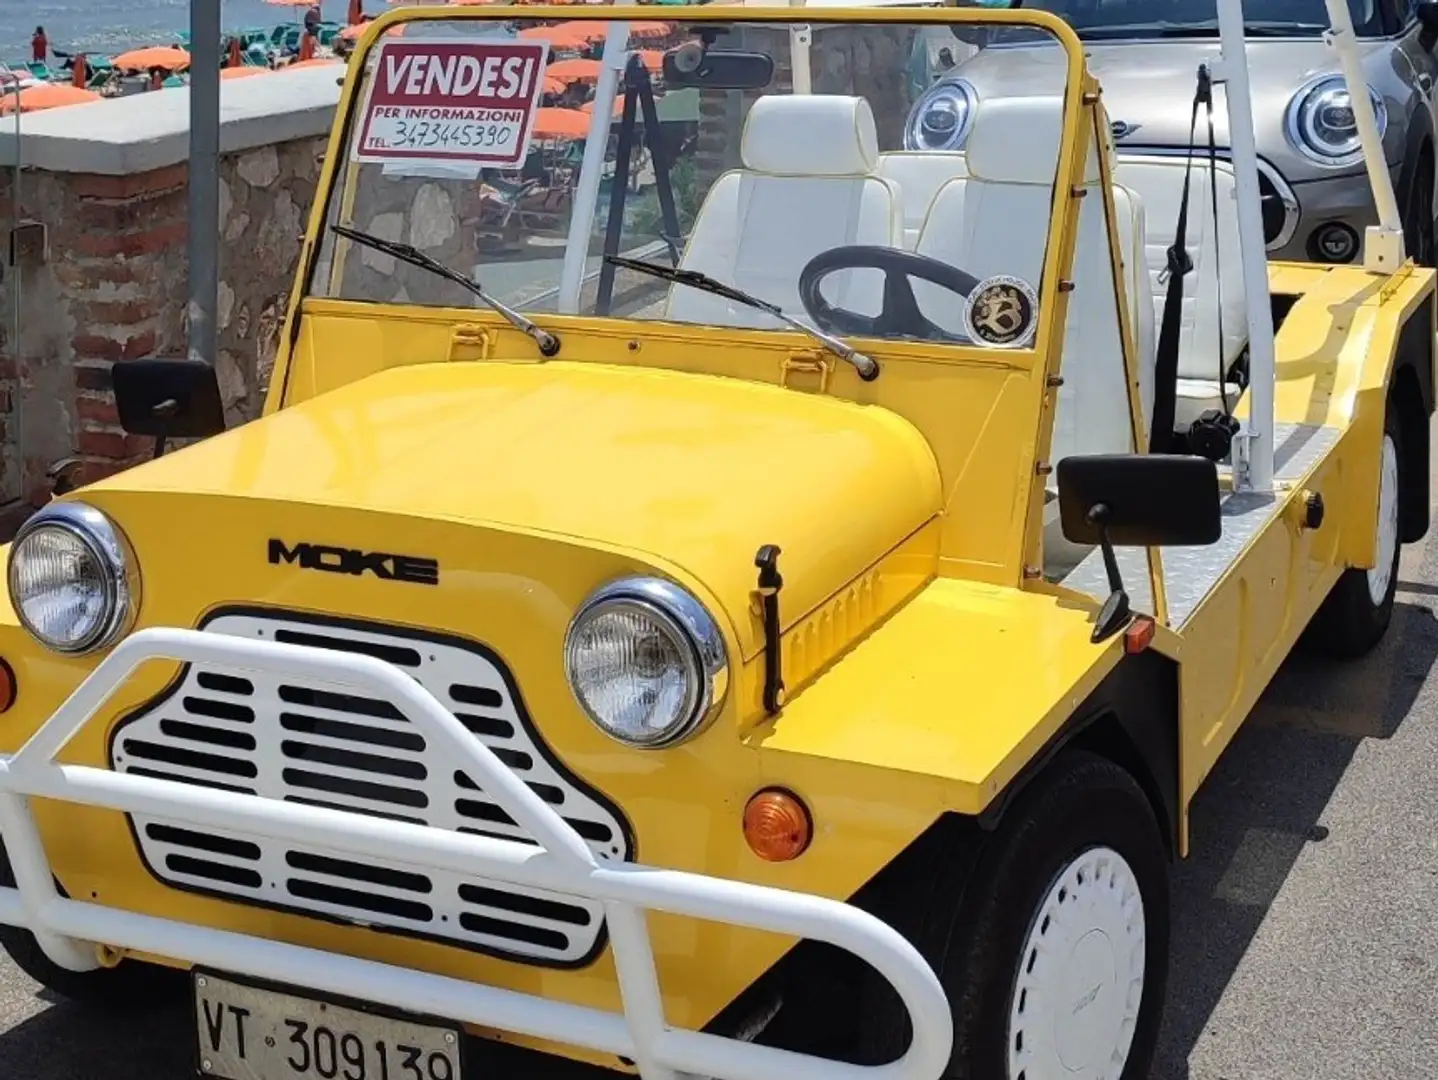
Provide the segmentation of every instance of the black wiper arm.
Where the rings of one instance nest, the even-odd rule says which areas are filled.
[[[879,367],[877,361],[835,337],[817,329],[786,313],[779,306],[736,288],[700,272],[665,266],[661,264],[606,254],[604,260],[612,265],[706,292],[767,313],[814,339],[835,355],[854,366],[863,380],[870,381],[878,377]]]
[[[1218,23],[1216,19],[1188,22],[1168,22],[1162,21],[1082,27],[1077,30],[1083,40],[1104,40],[1130,38],[1209,38],[1218,36]],[[1323,25],[1308,23],[1273,20],[1246,20],[1245,25],[1245,36],[1266,37],[1304,35],[1326,29]]]
[[[554,357],[560,351],[560,342],[557,336],[537,326],[523,315],[489,294],[480,283],[454,270],[409,244],[388,240],[344,226],[334,224],[329,227],[338,235],[448,280],[466,289],[515,327],[534,339],[545,357]]]

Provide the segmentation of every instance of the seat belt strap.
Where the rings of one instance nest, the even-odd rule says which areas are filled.
[[[1224,416],[1231,417],[1232,411],[1227,392],[1227,372],[1225,368],[1225,342],[1223,326],[1223,306],[1220,246],[1220,223],[1217,190],[1217,152],[1214,125],[1214,108],[1210,81],[1209,90],[1205,103],[1207,116],[1210,187],[1211,191],[1215,289],[1217,333],[1216,343],[1216,364],[1219,390]],[[1205,66],[1201,71],[1207,71]]]
[[[1199,108],[1207,101],[1211,107],[1211,84],[1207,66],[1198,68],[1197,87],[1192,106],[1188,152],[1185,161],[1185,171],[1173,244],[1168,248],[1166,266],[1159,280],[1167,284],[1155,359],[1154,411],[1149,438],[1149,451],[1155,453],[1170,451],[1174,440],[1179,342],[1182,317],[1184,278],[1192,270],[1193,264],[1186,247],[1186,234]]]

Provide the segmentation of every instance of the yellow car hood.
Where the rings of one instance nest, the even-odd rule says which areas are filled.
[[[745,613],[755,582],[754,554],[765,543],[782,547],[786,625],[824,601],[937,515],[942,504],[938,468],[927,443],[908,422],[882,408],[727,378],[553,361],[545,364],[455,363],[403,367],[376,374],[101,482],[108,504],[118,507],[125,491],[247,499],[275,504],[276,520],[284,521],[283,503],[341,507],[400,517],[442,520],[558,538],[630,554],[658,568],[677,567],[708,588],[728,610],[746,656],[756,648]]]

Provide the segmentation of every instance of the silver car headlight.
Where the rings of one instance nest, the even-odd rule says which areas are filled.
[[[1325,75],[1310,81],[1294,95],[1287,108],[1285,116],[1285,133],[1290,144],[1308,159],[1322,165],[1340,167],[1355,164],[1362,160],[1363,153],[1350,96],[1344,79],[1338,75]],[[1387,112],[1383,97],[1370,85],[1368,91],[1372,103],[1380,140],[1386,132]]]
[[[934,85],[921,96],[911,109],[906,125],[904,141],[906,149],[918,151],[956,151],[963,147],[971,130],[979,98],[972,85],[962,79],[945,79]]]
[[[8,582],[11,603],[22,624],[35,638],[50,649],[67,654],[87,653],[111,644],[131,626],[138,603],[138,571],[129,545],[116,526],[101,511],[81,503],[56,502],[31,517],[19,530],[9,553]]]
[[[675,584],[660,579],[635,577],[620,580],[600,588],[577,612],[566,634],[564,653],[566,671],[573,692],[585,712],[604,733],[628,746],[653,749],[674,745],[698,733],[718,712],[727,690],[729,673],[725,641],[716,621],[696,598]]]

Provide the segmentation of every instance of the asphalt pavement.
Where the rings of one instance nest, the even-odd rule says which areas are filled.
[[[1423,1080],[1438,1077],[1438,675],[1438,526],[1426,541],[1405,550],[1395,622],[1385,642],[1363,662],[1335,667],[1296,656],[1289,661],[1202,790],[1194,807],[1192,855],[1175,874],[1174,951],[1165,1026],[1153,1080]],[[51,1000],[0,955],[0,1080],[182,1080],[193,1075],[192,1020],[183,1006],[135,1019],[107,1020]],[[526,1068],[524,1080],[548,1080]]]

